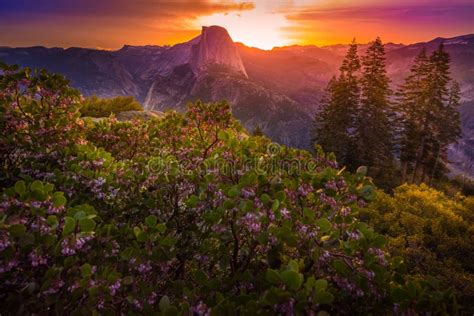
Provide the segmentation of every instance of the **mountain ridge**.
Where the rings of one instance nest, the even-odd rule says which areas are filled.
[[[180,111],[184,109],[187,103],[199,98],[206,102],[219,101],[224,98],[231,102],[234,113],[250,131],[257,126],[263,127],[263,131],[275,141],[292,146],[307,148],[310,144],[312,119],[317,112],[320,100],[328,81],[337,72],[348,45],[336,45],[319,47],[314,45],[294,45],[265,50],[247,46],[241,43],[234,43],[225,29],[217,26],[203,27],[202,34],[186,42],[170,46],[147,45],[141,46],[125,45],[117,50],[109,50],[73,47],[67,48],[48,48],[40,46],[25,48],[10,48],[0,47],[0,59],[8,63],[37,68],[46,68],[51,71],[64,74],[84,95],[97,95],[103,97],[111,97],[121,95],[132,95],[148,109],[155,110],[174,109]],[[474,100],[474,33],[447,38],[437,38],[427,42],[408,44],[386,44],[387,68],[394,89],[403,81],[415,56],[423,46],[432,51],[441,42],[447,43],[446,49],[451,55],[453,77],[461,83],[464,104],[461,109],[464,137],[459,145],[452,151],[453,160],[465,160],[464,152],[474,160],[474,140],[473,112]],[[359,44],[359,53],[363,54],[368,44]]]

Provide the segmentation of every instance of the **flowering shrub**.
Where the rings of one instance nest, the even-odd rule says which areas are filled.
[[[361,217],[376,228],[381,233],[388,237],[388,248],[392,254],[403,256],[406,260],[407,268],[411,273],[426,276],[436,276],[443,282],[444,286],[451,286],[456,290],[457,298],[464,314],[472,314],[474,310],[474,276],[473,272],[474,254],[474,227],[473,222],[474,210],[473,197],[467,198],[458,195],[453,197],[424,185],[404,185],[396,188],[393,197],[381,192],[377,192],[377,198],[362,212]]]
[[[79,93],[68,86],[66,80],[61,76],[48,74],[45,70],[32,72],[28,69],[19,69],[15,66],[2,66],[0,72],[4,74],[0,76],[0,127],[2,134],[0,141],[1,176],[0,181],[7,181],[15,178],[19,172],[19,168],[32,168],[41,170],[55,162],[64,149],[81,141],[81,128],[82,122],[79,118],[79,105],[80,97]]]
[[[1,154],[16,162],[2,180],[5,185],[0,201],[0,305],[6,313],[77,314],[214,314],[310,314],[381,313],[452,312],[451,293],[438,291],[436,282],[418,280],[404,274],[406,268],[402,258],[387,256],[384,237],[358,220],[358,214],[374,196],[374,187],[361,167],[356,174],[348,173],[328,157],[273,144],[265,137],[250,137],[233,118],[226,103],[193,104],[184,115],[170,112],[158,120],[118,123],[112,117],[95,125],[78,120],[76,104],[69,98],[53,95],[60,104],[49,111],[40,111],[35,93],[21,97],[26,107],[19,108],[15,97],[29,71],[8,69],[0,76],[2,99]],[[29,127],[48,123],[52,132],[35,134],[35,141],[20,133],[25,125]],[[5,118],[7,114],[18,119],[13,129]],[[32,82],[44,75],[45,85],[50,79],[46,73],[34,75]],[[8,151],[13,144],[10,137],[19,138],[12,153]],[[46,160],[37,160],[39,153]]]

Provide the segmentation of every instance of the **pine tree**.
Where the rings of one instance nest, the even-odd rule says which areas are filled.
[[[361,99],[357,113],[356,132],[358,164],[368,166],[372,175],[381,177],[382,174],[388,174],[392,169],[394,142],[393,119],[393,109],[389,101],[389,97],[391,93],[389,86],[389,79],[386,72],[384,47],[379,37],[368,47],[366,55],[362,58]]]
[[[253,129],[252,134],[252,136],[264,136],[264,134],[262,128],[261,129],[260,125],[258,125]]]
[[[448,90],[446,91],[447,97],[443,105],[437,113],[435,120],[437,120],[437,131],[433,138],[432,151],[430,156],[431,160],[428,161],[425,173],[428,178],[428,183],[431,183],[432,179],[442,177],[448,170],[447,166],[448,160],[448,149],[450,144],[455,143],[461,134],[459,109],[460,101],[460,88],[458,82],[453,82]]]
[[[419,54],[412,69],[410,74],[400,92],[401,98],[400,104],[402,120],[402,130],[400,158],[402,162],[402,180],[406,179],[403,175],[407,169],[412,169],[411,183],[426,182],[430,183],[432,179],[442,176],[447,170],[448,154],[448,146],[457,140],[460,135],[460,121],[458,109],[460,98],[459,86],[455,83],[451,85],[451,79],[449,71],[449,54],[444,51],[444,47],[441,45],[428,59],[424,51]]]
[[[423,120],[424,114],[428,105],[427,96],[428,77],[430,72],[430,66],[428,58],[424,47],[416,58],[413,66],[411,67],[410,74],[405,80],[405,82],[400,89],[398,93],[399,99],[399,110],[401,115],[400,120],[400,137],[399,141],[400,145],[400,158],[402,169],[402,183],[406,182],[408,172],[415,168],[414,164],[417,158],[418,145],[422,140],[422,131],[421,127]]]
[[[326,94],[322,101],[321,111],[316,115],[315,122],[315,135],[314,140],[327,152],[333,152],[336,156],[339,162],[350,168],[357,167],[354,163],[355,151],[354,129],[355,127],[354,115],[358,107],[360,91],[357,77],[357,73],[360,69],[360,61],[357,52],[357,45],[354,39],[341,66],[339,77],[334,77],[329,83],[326,89]]]

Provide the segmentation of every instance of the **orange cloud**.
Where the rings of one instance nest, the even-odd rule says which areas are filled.
[[[315,43],[319,45],[341,43],[348,43],[355,37],[361,42],[367,42],[379,35],[387,41],[408,43],[427,40],[440,36],[454,36],[473,32],[472,16],[474,16],[474,3],[454,0],[440,5],[437,1],[419,0],[408,2],[397,2],[397,4],[377,4],[372,1],[366,1],[355,3],[345,5],[337,4],[331,4],[304,6],[298,8],[282,7],[279,12],[284,15],[293,24],[283,30],[288,38],[300,43]]]
[[[199,17],[219,13],[240,12],[254,9],[254,5],[251,1],[213,0],[143,0],[139,1],[117,0],[87,0],[75,1],[53,0],[24,0],[14,1],[5,6],[0,7],[0,45],[17,46],[26,46],[39,45],[68,47],[72,46],[118,48],[125,44],[137,45],[154,44],[172,44],[187,40],[200,33],[200,28],[194,23]]]

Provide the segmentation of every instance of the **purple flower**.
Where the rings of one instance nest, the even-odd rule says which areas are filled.
[[[4,273],[9,271],[18,266],[19,264],[19,262],[15,259],[9,260],[6,264],[0,265],[0,273]]]
[[[80,250],[83,249],[84,245],[89,241],[93,239],[93,237],[91,236],[86,236],[88,237],[83,237],[77,238],[74,246],[76,250]]]
[[[64,285],[64,283],[62,280],[58,280],[54,282],[53,282],[49,289],[46,289],[48,290],[42,292],[43,296],[44,295],[56,294]]]
[[[255,196],[255,193],[253,189],[249,189],[243,188],[241,191],[241,195],[246,199],[247,199],[251,198]]]
[[[11,241],[9,240],[8,235],[4,234],[0,239],[0,251],[2,251],[9,247],[11,245]]]
[[[378,260],[380,265],[385,266],[387,265],[384,252],[381,249],[377,248],[369,248],[368,251],[369,253],[374,255],[376,256]]]
[[[358,240],[360,237],[360,235],[358,231],[354,231],[352,232],[348,232],[348,236],[350,240]]]
[[[286,219],[290,219],[290,213],[287,208],[282,208],[280,211],[283,218]]]
[[[72,247],[67,239],[65,239],[61,242],[61,246],[62,248],[61,253],[66,256],[71,256],[76,254],[76,252],[74,248]]]
[[[115,296],[116,292],[120,289],[121,285],[121,280],[119,279],[111,285],[109,287],[110,294],[113,296]]]
[[[307,196],[308,194],[314,190],[312,186],[309,184],[303,183],[303,185],[302,183],[298,189],[298,193],[303,196]]]
[[[248,213],[238,221],[240,224],[246,226],[249,231],[255,233],[257,233],[261,231],[261,225],[259,221],[259,216],[258,216],[254,213]]]
[[[159,267],[161,272],[163,273],[167,273],[170,269],[171,268],[170,263],[166,262],[161,262],[160,264],[159,262]]]
[[[281,315],[290,316],[295,315],[294,308],[294,299],[291,299],[283,303],[277,304],[276,307],[277,313]]]
[[[338,205],[337,201],[333,198],[328,196],[324,193],[322,193],[321,192],[320,197],[321,202],[329,206],[334,210],[336,210],[338,209]]]
[[[341,210],[341,216],[345,217],[349,215],[351,213],[351,209],[348,207],[343,207]]]
[[[152,292],[148,298],[147,302],[148,302],[149,305],[154,305],[156,302],[158,295],[154,292]]]
[[[136,308],[139,310],[141,310],[143,308],[143,304],[137,299],[136,298],[133,302],[133,304],[135,307]]]
[[[40,255],[35,251],[32,251],[28,256],[29,259],[32,266],[35,267],[39,266],[40,265],[46,265],[47,263],[47,258],[44,257]]]
[[[347,185],[345,179],[342,177],[340,177],[337,182],[337,187],[340,189],[345,189],[343,188],[347,187]]]
[[[50,214],[57,214],[61,212],[62,210],[63,212],[65,208],[64,206],[56,207],[52,206],[54,205],[50,205],[48,208],[47,213]]]
[[[151,271],[152,269],[151,264],[148,262],[144,262],[146,263],[141,263],[138,267],[138,269],[137,267],[138,272],[143,273],[147,273]]]
[[[366,272],[365,270],[365,273],[368,279],[372,280],[375,276],[375,273],[372,271],[367,270]]]
[[[264,207],[263,203],[259,198],[255,198],[254,200],[254,204],[257,209],[262,209]]]
[[[34,201],[31,203],[31,207],[36,208],[34,209],[38,209],[41,208],[42,204],[43,203],[38,201]]]
[[[206,304],[201,301],[199,301],[199,303],[195,306],[191,308],[191,312],[200,316],[210,315],[210,310],[207,306]]]
[[[223,225],[217,224],[216,224],[212,226],[212,230],[216,233],[220,234],[226,231],[226,229]]]
[[[337,183],[333,180],[328,181],[325,185],[325,188],[329,190],[337,191],[338,189]]]
[[[97,308],[100,310],[104,309],[105,305],[104,299],[102,298],[100,298],[97,304]]]

